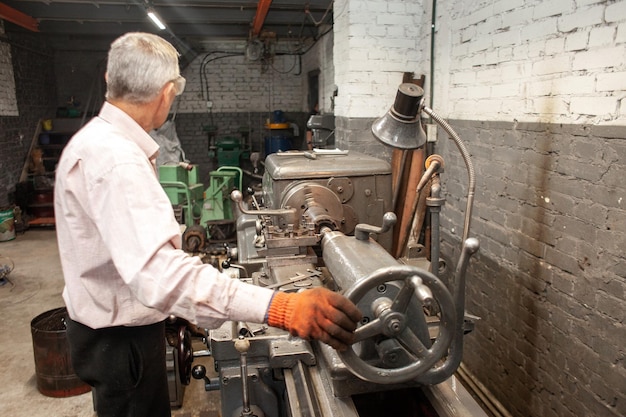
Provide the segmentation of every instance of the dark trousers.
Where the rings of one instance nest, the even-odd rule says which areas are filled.
[[[159,323],[145,326],[93,329],[68,318],[67,323],[67,334],[73,368],[79,378],[93,387],[94,404],[98,417],[171,417],[165,357],[165,323]]]

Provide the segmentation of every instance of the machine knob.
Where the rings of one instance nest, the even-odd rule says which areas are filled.
[[[197,365],[192,368],[192,372],[191,373],[193,378],[198,380],[203,379],[206,375],[206,370],[205,366],[201,365]]]
[[[242,336],[238,336],[240,337],[234,342],[234,346],[236,350],[240,353],[247,353],[250,347],[250,341]]]
[[[232,191],[230,195],[232,200],[237,203],[239,203],[243,201],[243,197],[242,192],[236,189]]]

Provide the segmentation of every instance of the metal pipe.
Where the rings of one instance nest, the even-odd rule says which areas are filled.
[[[258,36],[260,33],[263,26],[272,1],[273,0],[260,0],[258,3],[257,8],[252,24],[252,32],[253,36]]]
[[[436,23],[436,19],[437,1],[433,0],[432,3],[431,26],[431,31],[430,54],[431,58],[430,67],[430,106],[433,107],[434,99],[434,86],[435,82],[434,78],[435,70],[435,45]]]
[[[441,206],[445,200],[440,197],[441,193],[441,186],[438,175],[433,176],[433,182],[431,186],[431,197],[427,198],[427,204],[430,208],[431,218],[431,271],[435,276],[439,277],[440,238],[440,218]]]
[[[0,18],[7,20],[15,24],[20,26],[33,32],[40,32],[39,27],[38,28],[39,23],[37,19],[11,7],[0,3]]]
[[[475,171],[468,151],[461,139],[448,123],[433,111],[430,107],[424,106],[423,111],[425,112],[431,117],[445,130],[456,145],[461,154],[466,166],[468,173],[468,189],[463,231],[462,242],[465,242],[469,237],[469,232],[471,220],[471,216],[475,192]]]

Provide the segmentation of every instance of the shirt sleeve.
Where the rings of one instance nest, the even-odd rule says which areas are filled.
[[[90,185],[89,201],[95,222],[117,271],[140,303],[165,314],[172,314],[206,327],[216,327],[227,319],[262,323],[273,294],[271,290],[245,283],[222,274],[212,266],[201,262],[199,258],[190,256],[175,246],[180,240],[180,228],[174,217],[171,204],[157,179],[149,162],[145,160],[123,160],[110,167],[109,171],[101,175]]]

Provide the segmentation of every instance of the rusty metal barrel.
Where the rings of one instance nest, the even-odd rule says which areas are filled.
[[[71,364],[69,349],[66,333],[66,324],[67,312],[66,308],[62,307],[45,312],[34,318],[31,322],[31,328],[36,374],[37,388],[44,395],[51,397],[67,397],[82,394],[90,391],[90,386],[79,379]]]

